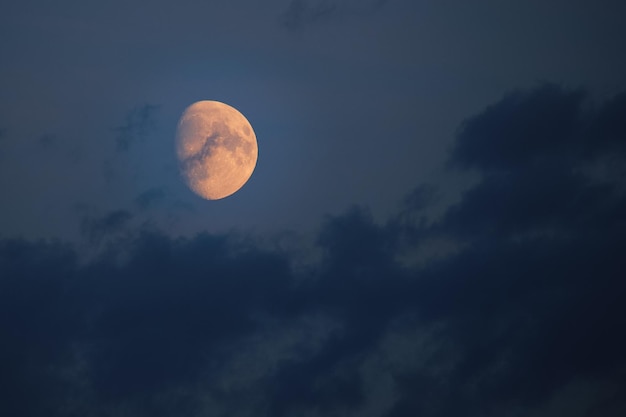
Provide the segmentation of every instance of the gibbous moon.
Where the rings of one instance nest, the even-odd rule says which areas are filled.
[[[178,124],[176,139],[176,145],[181,174],[190,189],[203,198],[210,200],[222,199],[235,193],[246,183],[254,171],[258,156],[258,148],[255,134],[248,120],[236,109],[226,104],[216,101],[198,101],[187,108],[182,115]]]

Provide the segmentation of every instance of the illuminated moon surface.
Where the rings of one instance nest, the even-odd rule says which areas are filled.
[[[176,139],[176,148],[182,176],[190,189],[203,198],[210,200],[222,199],[235,193],[246,183],[254,171],[258,156],[258,148],[255,134],[248,120],[235,108],[217,101],[199,101],[188,107],[184,112],[178,124]]]

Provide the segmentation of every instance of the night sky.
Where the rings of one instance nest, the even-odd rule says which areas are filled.
[[[622,0],[579,1],[413,0],[156,0],[64,1],[22,0],[0,5],[0,417],[623,417],[626,413],[626,5]],[[240,191],[223,200],[205,201],[187,188],[179,173],[174,144],[177,121],[186,107],[198,100],[217,100],[235,107],[249,119],[259,142],[259,158],[254,174]]]

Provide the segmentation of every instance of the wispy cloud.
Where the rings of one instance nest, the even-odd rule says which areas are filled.
[[[122,230],[122,229],[126,227],[133,216],[130,212],[123,210],[116,210],[110,212],[103,216],[99,217],[85,217],[81,223],[81,227],[83,234],[90,242],[98,244],[104,238]]]
[[[157,205],[164,200],[166,195],[164,187],[155,187],[147,190],[138,195],[135,201],[139,208],[143,210],[151,208]]]
[[[126,116],[123,124],[113,129],[116,134],[116,145],[118,151],[126,151],[132,146],[133,142],[145,139],[156,127],[156,114],[159,108],[158,105],[145,104],[145,105],[132,109]]]

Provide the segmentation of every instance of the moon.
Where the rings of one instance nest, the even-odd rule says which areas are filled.
[[[208,200],[218,200],[229,196],[241,189],[251,176],[255,168],[258,156],[258,148],[256,136],[249,121],[237,109],[218,101],[203,100],[193,103],[183,113],[178,124],[176,135],[176,148],[181,175],[190,189],[198,195]]]

